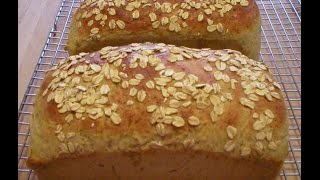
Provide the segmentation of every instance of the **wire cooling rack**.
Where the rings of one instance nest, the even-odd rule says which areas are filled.
[[[270,68],[273,74],[281,85],[285,96],[288,112],[290,124],[289,131],[289,154],[279,175],[278,179],[285,179],[287,180],[300,179],[301,175],[301,0],[257,0],[262,19],[262,25],[261,60],[265,62]],[[45,70],[56,64],[68,55],[64,50],[67,38],[72,15],[79,6],[81,0],[61,0],[61,4],[54,23],[34,71],[18,111],[18,177],[22,180],[28,179],[33,180],[37,179],[33,172],[26,167],[26,161],[29,147],[30,125],[29,120],[31,116],[33,101],[44,75]]]

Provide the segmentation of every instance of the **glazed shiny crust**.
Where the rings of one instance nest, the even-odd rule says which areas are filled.
[[[107,2],[103,0],[87,0],[82,3],[73,16],[66,48],[71,55],[77,54],[81,52],[92,52],[100,49],[105,46],[113,46],[126,45],[130,43],[141,43],[145,42],[164,43],[195,48],[230,49],[238,50],[250,58],[257,60],[259,58],[260,44],[260,29],[261,23],[259,10],[254,0],[248,0],[212,1],[206,0],[202,1],[194,0],[159,0],[155,1],[147,0],[137,0],[133,1],[119,0],[115,0]]]
[[[286,109],[283,96],[279,84],[275,82],[266,65],[248,58],[237,51],[227,49],[223,50],[195,49],[170,45],[149,43],[135,44],[117,47],[106,47],[97,52],[85,53],[69,57],[63,61],[55,68],[47,72],[36,98],[31,124],[32,139],[29,158],[27,162],[28,166],[44,174],[43,171],[52,164],[59,162],[80,160],[85,157],[97,158],[101,155],[129,153],[146,154],[159,150],[165,153],[182,154],[194,153],[200,155],[206,154],[210,157],[226,158],[223,162],[237,163],[242,161],[243,168],[249,167],[258,168],[256,178],[261,179],[273,177],[277,175],[288,152],[288,123]],[[207,162],[216,162],[207,158]],[[151,162],[156,166],[158,161]]]

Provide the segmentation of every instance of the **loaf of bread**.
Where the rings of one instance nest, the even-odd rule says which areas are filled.
[[[163,180],[168,179],[184,179],[270,180],[277,176],[288,153],[288,120],[283,96],[279,84],[275,82],[266,65],[248,58],[237,51],[227,49],[221,50],[195,49],[170,45],[149,43],[125,45],[127,46],[113,47],[109,46],[92,53],[82,53],[69,57],[47,72],[35,101],[31,124],[31,143],[27,165],[36,172],[40,180],[50,180],[137,179]]]
[[[255,60],[259,59],[260,45],[260,30],[261,22],[259,10],[254,0],[135,0],[131,1],[121,0],[112,0],[108,1],[100,0],[87,0],[82,3],[73,16],[66,48],[71,56],[83,52],[91,52],[99,50],[106,46],[117,46],[126,45],[132,43],[140,43],[147,42],[172,44],[178,46],[184,46],[193,48],[232,49],[240,51],[245,55]]]

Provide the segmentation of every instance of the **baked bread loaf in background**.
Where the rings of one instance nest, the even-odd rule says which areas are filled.
[[[164,43],[194,48],[229,49],[234,49],[255,60],[259,60],[260,44],[260,30],[261,22],[259,10],[254,0],[153,0],[135,0],[131,1],[121,0],[113,0],[109,1],[99,0],[87,0],[82,3],[73,16],[66,48],[71,56],[83,52],[91,52],[96,51],[106,46],[113,46],[126,45],[130,43],[141,43],[145,42]]]
[[[277,176],[288,153],[288,121],[284,99],[279,84],[275,82],[266,65],[248,58],[237,51],[227,49],[223,50],[197,49],[161,44],[145,43],[141,44],[136,43],[118,47],[106,47],[94,53],[82,53],[69,57],[47,72],[36,98],[31,123],[31,143],[27,165],[34,170],[40,180],[125,179],[233,179],[268,180],[273,179]]]

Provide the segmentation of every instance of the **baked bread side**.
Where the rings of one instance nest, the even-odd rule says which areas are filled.
[[[260,30],[261,22],[259,10],[255,1],[251,0],[212,1],[206,0],[202,1],[194,0],[160,0],[156,1],[146,0],[136,0],[132,2],[121,0],[106,2],[102,0],[83,1],[73,16],[66,48],[71,55],[77,54],[81,52],[91,52],[96,51],[105,46],[115,46],[147,42],[173,44],[179,46],[184,46],[194,48],[229,49],[238,50],[250,58],[257,60],[259,59],[260,45]]]
[[[275,82],[266,65],[248,58],[237,51],[227,50],[194,49],[170,45],[146,43],[140,44],[135,43],[126,46],[114,47],[106,47],[94,53],[82,53],[68,58],[53,69],[47,72],[36,99],[31,124],[31,138],[30,153],[27,165],[34,169],[40,179],[138,179],[249,179],[272,179],[276,177],[288,152],[288,122],[286,108],[279,84]]]

